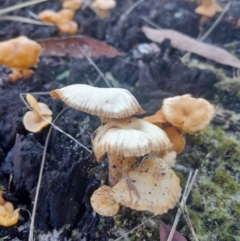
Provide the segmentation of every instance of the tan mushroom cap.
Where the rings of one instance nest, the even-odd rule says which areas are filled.
[[[52,121],[52,117],[47,115],[45,117],[44,115],[42,116],[48,120],[49,121],[44,120],[39,114],[34,111],[29,111],[24,115],[23,122],[23,123],[26,129],[31,132],[35,133],[40,131],[45,127]]]
[[[15,209],[13,213],[9,213],[3,206],[0,206],[0,226],[8,227],[13,225],[17,223],[19,218],[19,213],[20,209]]]
[[[50,23],[58,23],[60,21],[60,17],[57,12],[56,12],[52,10],[45,10],[41,12],[38,15],[39,19],[45,22]]]
[[[52,111],[49,108],[45,103],[38,102],[31,94],[27,94],[26,97],[26,99],[31,108],[32,108],[36,111],[41,115],[52,115]]]
[[[80,8],[82,4],[82,1],[80,0],[65,0],[63,3],[63,8],[68,8],[74,10],[76,10]]]
[[[167,121],[165,117],[162,112],[162,110],[157,111],[154,115],[148,116],[147,116],[143,118],[144,120],[156,125],[161,128],[163,123],[166,123]]]
[[[136,114],[140,114],[145,113],[133,95],[127,90],[119,88],[101,88],[93,87],[88,85],[80,84],[73,84],[65,87],[61,89],[57,89],[50,92],[50,95],[54,98],[61,99],[64,103],[73,108],[90,114],[105,118],[125,118]]]
[[[143,160],[141,166],[134,171],[129,172],[128,176],[129,180],[122,178],[112,189],[111,193],[116,202],[135,210],[140,211],[150,211],[156,215],[164,213],[175,206],[176,202],[179,200],[181,192],[180,183],[179,179],[176,175],[168,166],[165,162],[155,158]]]
[[[95,191],[90,199],[92,208],[99,214],[105,216],[114,216],[118,212],[120,205],[117,203],[116,202],[110,194],[111,190],[112,190],[111,187],[104,185]]]
[[[40,44],[32,40],[31,40],[24,36],[22,36],[6,41],[0,42],[0,64],[2,64],[10,68],[15,68],[26,69],[30,67],[31,67],[37,63],[41,48]]]
[[[168,122],[186,132],[192,134],[198,132],[203,131],[207,125],[209,125],[210,121],[213,119],[215,110],[214,111],[214,106],[204,99],[200,98],[192,98],[189,94],[181,96],[177,96],[170,98],[164,99],[162,109],[164,115]]]
[[[200,6],[199,6],[195,9],[195,13],[208,17],[213,17],[217,12],[221,12],[222,10],[222,8],[217,4],[215,0],[202,0],[202,2]]]
[[[161,152],[159,151],[164,150],[170,148],[172,144],[171,143],[165,132],[156,126],[143,120],[131,117],[131,118],[122,119],[110,121],[103,126],[100,126],[95,132],[96,136],[92,141],[94,151],[97,161],[100,161],[103,155],[106,153],[118,155],[126,157],[134,157],[143,156],[148,153],[152,151]]]
[[[76,22],[74,21],[68,21],[70,22],[62,23],[57,25],[61,33],[62,32],[70,34],[76,34],[78,30],[78,26]]]

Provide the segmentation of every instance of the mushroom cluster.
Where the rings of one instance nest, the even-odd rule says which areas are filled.
[[[91,202],[92,206],[97,213],[107,216],[114,216],[118,211],[121,204],[136,210],[146,210],[158,214],[165,212],[169,209],[174,207],[180,196],[181,189],[179,179],[171,169],[171,165],[175,162],[176,155],[169,154],[172,147],[172,145],[166,133],[160,128],[144,120],[133,117],[135,115],[145,113],[135,98],[129,91],[119,88],[97,88],[82,84],[66,86],[65,88],[54,90],[50,93],[53,98],[60,99],[69,106],[73,108],[93,115],[97,115],[102,121],[102,125],[93,133],[92,138],[93,149],[97,161],[101,161],[102,158],[107,152],[109,164],[109,185],[101,187],[94,192],[91,198]],[[144,157],[147,154],[149,158],[142,160],[140,167],[136,163],[137,157]]]
[[[24,78],[28,78],[32,76],[33,71],[28,69],[33,66],[37,63],[39,55],[41,51],[41,46],[37,43],[35,41],[31,40],[24,36],[21,36],[16,38],[1,42],[0,43],[0,64],[4,65],[9,68],[11,68],[12,72],[9,76],[9,81],[14,82],[23,77]]]
[[[207,127],[213,118],[215,113],[214,106],[210,104],[207,100],[200,98],[194,98],[189,94],[181,96],[176,96],[171,98],[167,98],[163,100],[162,108],[153,115],[143,119],[158,126],[162,128],[168,136],[170,140],[173,145],[171,150],[179,154],[183,149],[185,145],[185,141],[183,135],[184,133],[193,134],[201,132]]]
[[[63,9],[57,12],[50,10],[45,10],[39,13],[38,15],[40,19],[41,20],[47,23],[52,23],[56,25],[61,33],[76,34],[78,30],[78,26],[76,22],[72,20],[74,16],[76,10],[80,8],[82,4],[81,0],[66,0],[62,3]]]
[[[0,189],[0,226],[8,227],[13,225],[17,223],[19,218],[19,213],[20,209],[18,209],[14,210],[13,204],[9,202],[4,200],[2,196],[3,193]]]

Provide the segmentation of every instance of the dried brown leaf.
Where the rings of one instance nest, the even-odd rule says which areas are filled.
[[[117,51],[117,50],[110,46],[104,43],[88,37],[84,36],[71,36],[73,37],[59,38],[54,38],[41,40],[37,41],[42,47],[41,57],[42,56],[61,56],[59,57],[69,56],[75,58],[82,58],[84,57],[83,52],[91,57],[95,58],[103,55],[109,58],[114,58],[114,57],[123,55],[124,54]]]
[[[178,49],[196,54],[216,62],[221,64],[230,66],[238,68],[240,68],[240,60],[235,57],[232,55],[227,51],[221,48],[208,44],[199,41],[186,35],[185,35],[174,30],[162,29],[154,29],[147,27],[143,27],[142,30],[145,34],[147,38],[155,42],[161,43],[164,39],[170,39],[171,43],[171,46]]]
[[[171,227],[164,223],[165,222],[160,221],[160,241],[167,241],[169,234],[171,230]],[[177,231],[175,231],[173,236],[172,241],[186,241],[188,240]]]

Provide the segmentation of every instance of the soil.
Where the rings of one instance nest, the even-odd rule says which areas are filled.
[[[144,1],[126,16],[126,10],[135,2],[130,0],[118,0],[116,8],[112,10],[107,18],[100,20],[91,8],[77,10],[74,19],[80,27],[78,33],[107,43],[126,55],[110,59],[103,56],[93,60],[103,73],[110,73],[118,87],[130,89],[148,115],[160,109],[163,98],[190,93],[195,97],[201,97],[222,108],[224,115],[216,115],[212,127],[226,125],[227,112],[236,117],[240,107],[239,85],[233,90],[218,84],[232,78],[232,69],[193,55],[187,65],[179,59],[185,54],[172,48],[168,40],[158,45],[159,53],[144,54],[139,50],[141,45],[151,43],[140,30],[143,25],[151,26],[141,18],[145,17],[160,27],[173,29],[196,38],[200,32],[205,33],[214,22],[217,16],[212,18],[200,28],[198,24],[201,17],[195,13],[196,1],[178,0],[157,1],[153,0]],[[95,69],[86,59],[78,59],[67,57],[41,57],[32,77],[28,80],[22,79],[15,83],[8,83],[7,76],[10,70],[1,65],[0,70],[0,183],[4,191],[4,198],[12,202],[16,208],[21,207],[21,218],[17,224],[8,228],[0,227],[0,238],[7,240],[28,240],[30,218],[27,210],[31,211],[44,147],[49,127],[36,134],[31,133],[24,129],[22,118],[28,109],[19,97],[19,93],[46,92],[74,83],[89,84],[89,80],[97,87],[107,87]],[[138,212],[122,207],[117,217],[113,218],[102,217],[94,213],[89,201],[92,194],[103,182],[107,183],[107,159],[98,165],[94,156],[63,134],[53,129],[48,143],[46,159],[38,204],[34,230],[37,240],[102,240],[114,240],[143,222],[151,214],[144,212]],[[75,138],[91,150],[91,135],[101,122],[97,118],[68,108],[56,121],[56,125]],[[240,28],[233,28],[240,16],[240,5],[236,0],[225,16],[205,41],[223,48],[227,44],[237,42],[226,48],[240,58]],[[56,27],[41,26],[10,21],[1,21],[0,34],[0,41],[23,35],[35,40],[60,36]],[[207,155],[209,151],[203,144],[197,145],[191,138],[187,138],[187,144],[184,152],[179,157],[179,163],[188,168],[201,168],[203,156]],[[129,235],[130,240],[159,240],[159,217],[154,217],[151,225],[143,226],[134,233]],[[36,14],[45,9],[59,10],[62,6],[59,0],[51,0],[11,12],[12,15],[29,17],[29,10]],[[53,100],[49,95],[40,95],[37,100],[48,104],[53,113],[54,119],[65,106],[62,102]],[[239,122],[230,120],[226,133],[233,131],[235,140],[239,140]],[[213,238],[206,237],[199,240],[239,240],[240,230],[228,239],[218,234]],[[172,224],[176,212],[176,208],[161,217],[167,224]],[[177,229],[182,231],[188,240],[192,240],[185,222],[181,220]],[[228,172],[235,181],[239,182],[239,163]],[[24,1],[7,0],[0,3],[1,9]],[[186,155],[197,151],[199,155],[196,162],[189,161]],[[215,170],[220,164],[214,160],[210,167]],[[186,179],[188,174],[180,171],[181,180]],[[194,206],[194,212],[199,207]],[[217,226],[220,222],[215,220]]]

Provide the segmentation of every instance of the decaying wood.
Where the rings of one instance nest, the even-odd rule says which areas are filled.
[[[227,51],[221,48],[208,44],[199,41],[186,35],[185,35],[174,30],[164,29],[154,29],[147,27],[143,27],[142,30],[148,39],[152,40],[152,41],[160,43],[165,39],[169,39],[171,42],[171,46],[178,49],[196,54],[216,62],[221,64],[238,68],[240,68],[240,60],[235,57],[232,55]]]

